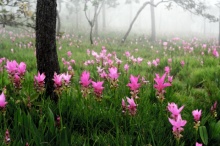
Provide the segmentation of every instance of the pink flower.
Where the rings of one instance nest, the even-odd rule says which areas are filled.
[[[57,73],[54,73],[54,79],[53,77],[54,85],[57,89],[57,87],[61,87],[62,85],[62,77],[63,75],[62,74],[58,75]]]
[[[140,83],[138,83],[139,76],[136,77],[132,75],[130,77],[130,83],[127,84],[128,87],[130,87],[130,90],[134,91],[139,89],[140,87]]]
[[[15,60],[11,61],[7,61],[6,66],[5,66],[8,73],[8,74],[13,75],[17,72],[17,68],[18,64]]]
[[[164,69],[165,73],[169,74],[170,72],[170,67],[168,66],[167,65]]]
[[[45,77],[46,77],[44,73],[40,74],[40,73],[39,71],[37,76],[34,76],[34,81],[39,84],[44,84]]]
[[[21,62],[18,66],[17,70],[19,75],[20,76],[24,76],[24,75],[26,71],[26,64],[23,62]]]
[[[100,97],[104,88],[103,85],[104,82],[103,81],[99,82],[101,81],[96,82],[92,81],[92,87],[94,88],[94,92],[96,95],[96,96]]]
[[[91,82],[90,75],[90,73],[86,71],[84,71],[81,76],[80,79],[80,84],[84,87],[88,87]]]
[[[147,63],[150,68],[152,63],[150,61],[149,60]]]
[[[125,54],[126,57],[130,57],[130,52],[128,51],[126,51]]]
[[[217,59],[219,56],[219,54],[217,50],[215,49],[217,48],[215,48],[212,53]]]
[[[216,110],[217,106],[217,101],[215,101],[215,102],[211,107],[211,111],[212,111]]]
[[[72,54],[71,51],[68,51],[67,53],[68,57],[71,57]]]
[[[198,110],[193,110],[192,113],[193,116],[195,121],[197,122],[200,121],[201,115],[202,110],[200,110],[196,109]]]
[[[127,64],[124,65],[124,70],[127,72],[129,68],[129,65]]]
[[[168,76],[168,82],[171,83],[172,83],[173,79],[173,76]]]
[[[161,77],[157,74],[156,73],[156,78],[154,78],[154,81],[157,83],[154,85],[154,89],[155,87],[159,93],[164,93],[165,92],[164,89],[165,88],[169,86],[171,86],[171,84],[169,83],[164,83],[165,77],[166,77],[166,73]]]
[[[181,137],[180,133],[184,130],[183,127],[188,122],[186,120],[182,120],[180,113],[177,117],[177,119],[172,119],[168,118],[169,120],[169,121],[173,127],[172,130],[173,128],[173,132],[175,136],[175,137],[180,138]]]
[[[169,65],[171,62],[172,64],[172,59],[170,57],[168,60]]]
[[[0,96],[0,107],[3,108],[5,107],[7,103],[5,97],[4,93],[2,92]]]
[[[108,75],[111,79],[116,80],[118,79],[119,75],[118,71],[117,73],[118,69],[116,67],[113,67],[109,68],[109,74]]]
[[[181,106],[178,110],[178,107],[175,103],[171,102],[173,103],[168,103],[168,104],[167,108],[170,113],[171,111],[171,117],[175,119],[176,119],[177,116],[181,114],[179,113],[183,110],[184,106]]]
[[[158,65],[157,61],[155,60],[153,60],[152,63],[156,68]]]
[[[169,42],[163,42],[163,46],[167,47],[168,43]]]
[[[63,79],[66,86],[68,86],[70,82],[71,77],[72,76],[68,74],[68,71],[67,74],[63,74]]]
[[[127,96],[127,101],[129,105],[127,107],[129,111],[130,115],[135,115],[137,110],[137,106],[133,98],[128,98]]]
[[[202,144],[197,142],[196,141],[196,145],[194,146],[202,146]]]
[[[182,67],[185,65],[185,62],[182,60],[180,63]]]

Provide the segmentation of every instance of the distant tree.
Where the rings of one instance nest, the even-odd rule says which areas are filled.
[[[55,72],[59,73],[60,69],[59,66],[57,53],[56,48],[56,20],[57,8],[56,10],[57,5],[56,0],[37,0],[36,21],[36,52],[37,64],[37,68],[40,73],[45,73],[46,77],[45,81],[46,87],[46,95],[50,97],[57,102],[58,98],[54,91],[54,84],[53,79],[52,81]]]
[[[24,0],[0,0],[0,9],[1,7],[0,14],[0,24],[2,24],[4,28],[6,26],[19,27],[25,26],[28,27],[35,28],[34,21],[35,23],[35,14],[30,8],[30,1]]]
[[[90,43],[93,44],[93,29],[95,25],[101,10],[104,4],[105,6],[105,4],[108,5],[110,7],[116,7],[114,6],[118,5],[117,0],[85,0],[84,3],[84,9],[85,15],[90,27]],[[91,19],[89,18],[87,13],[89,5],[89,2],[93,8],[94,6],[94,14],[92,18]]]
[[[128,36],[132,28],[134,23],[138,17],[139,15],[142,11],[147,5],[152,5],[150,6],[156,7],[161,4],[164,3],[168,3],[167,7],[168,9],[171,8],[173,3],[174,3],[179,6],[185,10],[186,10],[193,14],[198,15],[199,15],[210,20],[211,21],[217,21],[217,17],[216,19],[214,16],[207,13],[206,12],[207,6],[200,0],[161,0],[155,4],[151,2],[153,1],[148,1],[144,2],[142,6],[140,7],[135,16],[130,24],[128,29],[123,38],[121,42],[124,43]],[[137,3],[137,0],[133,0],[136,1]],[[126,0],[128,1],[130,0]],[[153,27],[155,27],[154,25]]]
[[[155,18],[155,10],[154,12],[155,7],[152,5],[150,6],[151,18],[151,41],[154,42],[155,42],[156,38],[156,33]],[[151,0],[151,3],[154,4],[154,0]]]

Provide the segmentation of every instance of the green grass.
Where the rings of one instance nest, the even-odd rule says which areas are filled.
[[[219,58],[214,58],[211,53],[200,56],[202,47],[195,48],[193,53],[184,52],[184,49],[179,50],[177,46],[182,44],[180,42],[176,45],[170,45],[176,49],[174,51],[166,50],[160,45],[156,43],[152,49],[149,42],[141,40],[131,44],[129,40],[124,46],[117,43],[111,43],[114,38],[110,38],[110,41],[100,43],[96,46],[92,46],[85,40],[76,38],[64,39],[58,40],[57,47],[62,46],[62,50],[57,50],[61,69],[61,72],[67,72],[67,67],[62,64],[62,58],[68,61],[74,59],[76,64],[72,66],[74,70],[74,75],[71,80],[71,84],[70,88],[62,93],[57,104],[41,95],[41,97],[34,89],[34,75],[37,75],[35,52],[34,46],[30,48],[19,47],[18,45],[21,41],[25,44],[32,41],[34,45],[34,39],[26,37],[18,38],[13,43],[9,38],[7,33],[0,40],[0,58],[5,57],[9,60],[15,60],[18,62],[25,62],[27,65],[27,71],[20,91],[16,91],[10,82],[5,68],[0,74],[0,90],[6,87],[7,91],[6,96],[7,104],[6,108],[1,110],[0,119],[0,139],[5,146],[4,137],[6,129],[9,129],[11,139],[10,146],[25,145],[26,141],[31,145],[59,145],[63,146],[72,145],[116,145],[120,146],[135,145],[145,145],[160,146],[177,145],[194,146],[196,141],[210,146],[219,144],[220,127],[219,120],[219,108],[217,108],[217,117],[213,117],[210,111],[211,107],[216,100],[220,103],[219,81],[220,79],[220,73]],[[97,101],[92,89],[87,98],[82,97],[81,88],[79,82],[82,71],[86,70],[90,72],[92,80],[96,81],[101,80],[97,72],[97,64],[86,66],[82,64],[87,60],[95,60],[93,56],[86,53],[87,49],[93,50],[99,53],[102,46],[106,46],[107,50],[107,54],[116,52],[118,58],[123,61],[119,68],[120,75],[117,89],[110,88],[110,83],[104,79],[104,86],[103,97],[101,101]],[[121,100],[131,96],[129,88],[126,86],[129,82],[129,78],[131,74],[137,76],[143,77],[150,82],[142,85],[139,91],[139,99],[134,100],[138,103],[136,116],[125,115],[122,113]],[[183,136],[178,144],[173,135],[172,131],[172,127],[168,120],[170,114],[167,110],[167,104],[174,101],[179,107],[183,105],[185,106],[182,112],[182,118],[188,121],[182,133]],[[162,103],[156,99],[154,84],[154,78],[156,73],[163,74],[165,66],[171,66],[171,71],[170,75],[173,76],[173,82],[171,87],[166,88],[165,99]],[[201,126],[205,126],[207,133],[200,133],[195,131],[194,127],[192,111],[196,109],[202,109]],[[140,57],[144,59],[140,65],[127,61],[127,58],[123,55],[125,51],[129,51],[135,58]],[[147,65],[147,62],[158,58],[161,60],[157,67]],[[130,67],[127,75],[123,68],[127,62]],[[56,126],[56,121],[57,116],[61,117],[60,126]],[[172,65],[168,64],[167,59],[172,57]],[[73,55],[69,58],[67,55],[67,51],[71,51]],[[185,60],[185,67],[180,65],[181,60]],[[107,65],[104,69],[108,72]],[[203,139],[208,138],[208,143]],[[11,51],[12,47],[14,50],[13,54]],[[133,38],[132,43],[137,38]],[[69,46],[71,40],[73,44]],[[200,64],[203,59],[203,65]],[[138,47],[138,51],[134,50]],[[31,104],[31,107],[26,105]],[[28,99],[30,96],[30,103]]]

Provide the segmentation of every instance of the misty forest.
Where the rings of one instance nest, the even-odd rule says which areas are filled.
[[[220,146],[220,56],[220,0],[214,0],[0,0],[0,145],[5,146],[121,146]]]

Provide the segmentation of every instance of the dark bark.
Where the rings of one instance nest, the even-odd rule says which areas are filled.
[[[46,77],[45,81],[46,87],[46,94],[47,98],[48,96],[55,101],[57,101],[59,97],[55,94],[53,85],[54,83],[52,79],[53,79],[54,72],[59,73],[59,66],[57,53],[56,48],[56,6],[57,8],[56,0],[39,0],[37,1],[36,22],[36,50],[37,64],[37,68],[40,73],[45,73]]]
[[[155,10],[154,6],[151,5],[151,41],[154,42],[155,42],[156,38],[156,34],[155,21],[155,13],[154,8]],[[154,0],[151,0],[151,3],[154,4]]]

